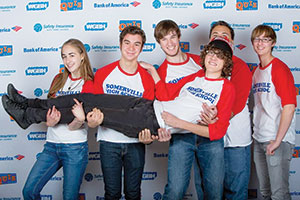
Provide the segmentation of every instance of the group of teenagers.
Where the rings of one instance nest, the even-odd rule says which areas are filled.
[[[180,46],[181,31],[173,20],[161,20],[155,27],[154,37],[167,57],[157,70],[152,64],[137,61],[146,40],[145,32],[136,26],[127,26],[119,36],[121,59],[99,69],[93,74],[87,53],[81,41],[74,39],[67,40],[60,49],[65,71],[55,76],[49,90],[48,99],[30,99],[20,95],[15,87],[10,83],[7,88],[7,95],[2,96],[3,107],[24,130],[34,123],[46,122],[48,128],[46,142],[29,174],[23,190],[24,200],[40,199],[40,193],[44,186],[59,169],[63,167],[63,199],[78,199],[80,187],[88,161],[87,129],[98,127],[97,138],[99,142],[100,158],[104,181],[105,199],[116,200],[122,198],[122,173],[125,199],[132,200],[141,199],[141,183],[145,160],[145,144],[150,144],[155,140],[162,142],[169,141],[167,182],[162,199],[167,200],[182,200],[189,185],[192,167],[194,171],[195,188],[199,199],[215,200],[220,199],[246,200],[248,196],[248,186],[250,175],[252,137],[253,139],[253,156],[258,179],[260,192],[264,199],[280,200],[291,199],[289,192],[289,168],[295,142],[295,121],[294,112],[297,102],[293,76],[285,63],[273,56],[272,51],[276,43],[276,34],[270,26],[259,25],[252,31],[251,42],[261,64],[251,72],[245,62],[233,55],[234,31],[226,21],[218,21],[211,26],[209,34],[209,42],[199,55],[182,52]],[[248,104],[248,99],[251,92],[254,98],[253,119],[253,134]]]

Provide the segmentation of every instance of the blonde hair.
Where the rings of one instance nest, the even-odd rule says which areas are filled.
[[[80,54],[83,56],[83,59],[80,66],[80,74],[83,80],[85,81],[89,80],[93,80],[94,76],[88,56],[85,48],[83,44],[80,40],[76,39],[69,39],[62,45],[61,52],[61,57],[64,46],[69,45],[73,47],[78,49]],[[67,69],[68,68],[64,67],[64,71],[56,76],[56,77],[53,81],[50,87],[49,92],[47,97],[50,98],[54,98],[56,93],[63,87],[70,73]]]

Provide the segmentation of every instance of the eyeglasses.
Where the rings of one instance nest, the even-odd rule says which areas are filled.
[[[214,50],[207,50],[206,53],[206,55],[213,57],[215,55],[218,57],[216,58],[223,59],[224,59],[224,56],[222,52],[218,50],[212,51]]]
[[[253,42],[258,43],[261,41],[263,43],[267,43],[273,40],[270,38],[261,38],[263,39],[259,38],[254,38]]]

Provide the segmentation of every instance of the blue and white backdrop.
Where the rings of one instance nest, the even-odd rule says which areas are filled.
[[[258,64],[258,60],[252,48],[250,41],[250,33],[256,25],[264,23],[273,27],[278,35],[278,41],[274,49],[274,54],[288,64],[295,78],[295,83],[299,95],[300,83],[300,66],[297,58],[300,54],[300,0],[169,0],[60,0],[56,1],[44,0],[0,0],[0,96],[6,94],[6,84],[12,82],[26,97],[37,97],[46,98],[51,80],[63,67],[60,55],[60,49],[63,42],[70,38],[78,38],[84,43],[88,52],[94,71],[103,66],[120,58],[118,37],[121,30],[128,25],[138,25],[146,32],[147,41],[139,59],[160,66],[165,56],[153,36],[154,27],[162,19],[171,19],[177,22],[182,32],[181,47],[183,51],[198,54],[203,46],[208,42],[208,32],[212,23],[218,20],[224,20],[230,23],[236,33],[234,53],[245,61],[251,69]],[[44,124],[34,125],[26,130],[19,128],[0,106],[0,200],[15,200],[22,199],[21,190],[38,153],[42,150],[46,135],[46,128]],[[151,145],[147,146],[146,161],[142,184],[142,200],[160,200],[166,183],[168,144],[155,142]],[[98,147],[95,130],[90,130],[89,137],[89,163],[85,173],[81,191],[81,199],[94,200],[103,199],[103,177],[100,165]],[[293,199],[300,199],[300,126],[297,125],[296,146],[290,169],[290,188]],[[48,183],[42,191],[42,200],[61,199],[63,174],[60,170]],[[260,199],[257,189],[257,180],[253,169],[249,188],[249,199]],[[192,180],[190,186],[184,198],[190,200],[196,199],[196,195]],[[297,107],[297,118],[300,111]]]

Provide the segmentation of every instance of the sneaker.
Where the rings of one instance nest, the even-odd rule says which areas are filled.
[[[11,84],[8,84],[7,88],[7,92],[9,99],[16,103],[20,104],[25,110],[28,106],[28,99],[25,97],[19,94],[18,92],[13,85],[13,84],[9,83]]]
[[[25,109],[19,104],[12,101],[7,95],[3,95],[2,98],[2,104],[5,110],[17,123],[21,128],[26,129],[31,125],[31,124],[27,122],[24,118],[25,113]]]

